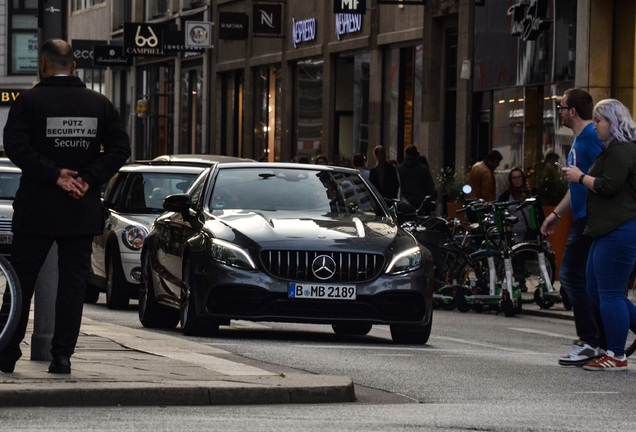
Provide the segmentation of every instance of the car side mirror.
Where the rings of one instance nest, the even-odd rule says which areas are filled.
[[[189,194],[181,193],[167,196],[163,201],[163,206],[164,210],[171,212],[175,212],[180,213],[185,215],[189,214],[189,210],[191,205],[191,198]]]

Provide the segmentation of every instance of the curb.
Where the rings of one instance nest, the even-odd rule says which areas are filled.
[[[319,376],[300,374],[293,374],[282,377],[259,377],[260,384],[253,384],[254,377],[234,377],[235,382],[227,382],[199,383],[195,385],[157,383],[117,383],[55,382],[45,386],[41,384],[36,387],[28,388],[28,384],[12,384],[0,383],[0,406],[5,407],[125,406],[200,406],[223,405],[336,403],[354,402],[356,400],[353,382],[347,377]],[[287,383],[277,382],[284,380],[292,381]]]

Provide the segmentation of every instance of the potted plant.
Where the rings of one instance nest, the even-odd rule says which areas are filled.
[[[455,170],[451,167],[446,167],[441,170],[437,177],[438,188],[441,192],[443,202],[447,217],[456,217],[456,210],[461,208],[465,198],[461,188],[467,183],[468,173],[463,169],[459,169]]]

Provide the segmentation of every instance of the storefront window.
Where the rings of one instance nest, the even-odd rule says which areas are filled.
[[[369,84],[369,52],[363,52],[354,54],[342,54],[338,57],[336,67],[336,90],[334,111],[335,115],[335,130],[334,163],[346,166],[350,166],[354,154],[359,152],[366,156],[368,149]]]
[[[222,105],[220,117],[221,127],[221,146],[220,150],[221,154],[239,156],[243,156],[243,136],[242,132],[243,124],[244,76],[241,70],[222,74],[221,79],[221,103]]]
[[[137,68],[138,73],[137,118],[135,159],[151,159],[159,155],[173,153],[173,127],[174,115],[173,111],[174,101],[174,76],[175,72],[173,64],[164,64]]]
[[[282,99],[282,94],[281,71],[280,67],[260,67],[255,72],[255,79],[254,92],[255,96],[254,107],[254,120],[255,124],[254,133],[254,155],[257,157],[262,157],[269,161],[281,161],[281,115],[280,102]]]
[[[312,161],[317,154],[325,154],[327,149],[322,144],[322,110],[323,60],[310,60],[297,63],[296,71],[295,94],[296,136],[297,143],[296,152],[297,159],[305,157]]]
[[[499,168],[502,169],[509,169],[516,166],[524,167],[524,158],[523,147],[524,143],[525,101],[523,88],[510,88],[501,90],[494,91],[493,104],[493,119],[492,148],[501,152],[503,159]]]
[[[544,156],[547,151],[555,151],[560,157],[561,162],[566,161],[574,139],[574,135],[571,129],[563,126],[559,113],[556,107],[565,90],[574,87],[573,83],[562,83],[544,87],[543,122],[543,142],[542,153]]]
[[[179,153],[202,153],[202,133],[203,89],[203,68],[200,63],[199,65],[189,65],[183,67],[181,77],[181,111],[180,128]]]
[[[416,145],[421,142],[422,68],[422,45],[412,47],[392,49],[388,54],[390,58],[388,76],[390,81],[389,86],[391,92],[390,97],[389,141],[388,155],[389,159],[402,160],[403,149],[409,145]]]

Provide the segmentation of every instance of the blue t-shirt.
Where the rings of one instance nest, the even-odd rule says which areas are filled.
[[[568,156],[568,166],[577,166],[583,173],[587,174],[591,165],[600,153],[602,149],[602,143],[593,127],[593,123],[589,123],[583,130],[579,136],[575,138],[572,147]],[[569,187],[571,204],[571,208],[574,220],[586,216],[587,193],[588,189],[583,185],[576,183],[569,183]]]

